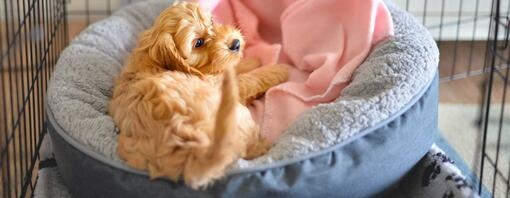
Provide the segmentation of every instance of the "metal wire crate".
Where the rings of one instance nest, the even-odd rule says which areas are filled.
[[[38,153],[42,138],[45,134],[45,122],[46,115],[44,107],[45,95],[48,80],[61,51],[68,43],[67,37],[66,4],[64,0],[39,1],[31,0],[8,1],[1,1],[0,10],[0,58],[0,91],[1,95],[0,110],[0,151],[1,179],[0,193],[4,197],[27,197],[32,193],[36,184]]]
[[[411,13],[428,28],[430,32],[437,42],[441,53],[447,56],[440,56],[440,73],[442,82],[464,78],[481,74],[483,69],[489,28],[490,14],[490,1],[483,0],[414,0],[395,0],[398,4]]]
[[[136,0],[2,0],[0,5],[0,154],[1,179],[0,194],[4,197],[27,197],[32,195],[37,181],[39,150],[45,131],[46,112],[44,108],[45,92],[51,73],[60,53],[67,45],[70,39],[91,23],[108,16],[117,9]],[[472,90],[483,95],[480,116],[480,145],[476,163],[481,167],[476,169],[481,182],[478,186],[482,190],[482,183],[497,197],[509,197],[510,156],[507,155],[510,147],[504,141],[509,129],[505,129],[505,122],[510,122],[505,115],[505,106],[508,82],[508,68],[510,53],[508,40],[510,22],[509,18],[510,0],[395,0],[393,1],[411,13],[428,28],[436,40],[442,54],[439,67],[442,84],[472,77],[480,77],[485,82],[480,90]],[[486,147],[496,147],[490,151]]]
[[[482,138],[479,177],[481,182],[477,185],[480,193],[484,184],[495,197],[510,197],[510,151],[510,130],[504,123],[509,123],[508,116],[509,111],[505,104],[510,99],[507,95],[509,73],[510,55],[509,39],[510,29],[510,18],[509,13],[510,3],[505,4],[503,1],[497,0],[492,2],[490,29],[488,40],[488,45],[486,65],[483,71],[487,72],[484,81],[483,91],[484,95],[482,106],[480,127],[481,131],[480,136],[480,140]],[[488,150],[492,147],[496,149]]]

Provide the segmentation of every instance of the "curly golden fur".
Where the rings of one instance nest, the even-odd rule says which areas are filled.
[[[202,11],[196,3],[179,2],[162,12],[151,28],[142,33],[137,46],[133,51],[115,84],[113,96],[109,105],[109,111],[120,131],[117,151],[119,155],[129,166],[142,170],[148,170],[152,178],[166,177],[175,180],[182,177],[187,185],[194,189],[205,187],[213,181],[223,176],[226,168],[238,158],[254,158],[264,153],[269,147],[259,133],[258,127],[251,117],[249,110],[243,104],[263,93],[269,88],[287,79],[287,66],[278,64],[259,67],[256,59],[241,59],[244,42],[240,31],[232,27],[212,23],[210,14]]]

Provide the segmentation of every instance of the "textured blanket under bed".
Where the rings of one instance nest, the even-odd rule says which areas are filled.
[[[395,193],[391,193],[391,197],[412,197],[416,198],[439,197],[444,197],[449,196],[459,198],[468,198],[478,197],[472,187],[473,183],[469,183],[464,176],[455,165],[453,161],[448,158],[440,148],[435,145],[433,145],[427,154],[400,183],[394,186]],[[50,140],[47,135],[42,144],[40,153],[41,161],[39,167],[38,181],[34,193],[34,198],[73,198],[70,193],[57,169]],[[430,171],[432,168],[440,171]],[[490,197],[490,195],[486,195],[485,197]]]
[[[231,168],[236,169],[288,159],[308,153],[330,147],[358,134],[361,130],[375,125],[388,118],[403,108],[422,90],[431,82],[437,70],[438,52],[432,37],[423,37],[430,33],[411,17],[395,7],[391,1],[386,1],[393,18],[399,18],[395,23],[395,37],[377,45],[367,59],[354,73],[352,83],[344,89],[340,98],[329,104],[322,104],[303,114],[285,131],[276,144],[266,155],[251,161],[240,160]],[[48,94],[48,104],[54,115],[56,120],[69,134],[107,157],[120,161],[116,154],[117,138],[115,125],[106,112],[108,103],[112,93],[113,79],[119,73],[128,54],[136,42],[138,33],[150,26],[153,20],[161,10],[169,5],[169,1],[152,1],[143,6],[132,5],[116,13],[109,18],[93,24],[78,36],[61,55],[52,78]]]

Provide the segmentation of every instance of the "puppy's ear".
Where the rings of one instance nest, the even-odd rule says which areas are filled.
[[[139,45],[139,50],[147,52],[150,59],[169,70],[176,70],[196,74],[202,76],[200,72],[194,68],[190,67],[183,57],[180,52],[177,48],[174,40],[171,34],[166,32],[158,32],[153,29],[149,29],[142,34]]]
[[[144,32],[140,40],[140,50],[146,51],[149,57],[158,64],[163,66],[167,69],[172,70],[181,70],[180,66],[187,66],[187,64],[183,58],[180,54],[170,33],[160,32],[151,29]]]

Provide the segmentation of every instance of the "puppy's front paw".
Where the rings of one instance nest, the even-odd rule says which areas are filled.
[[[276,64],[271,67],[273,67],[272,72],[275,77],[277,77],[278,80],[277,84],[279,84],[287,81],[289,77],[289,74],[291,66],[286,64]]]
[[[285,64],[274,64],[263,66],[252,71],[238,76],[238,81],[240,98],[243,104],[247,104],[258,97],[264,94],[270,88],[287,81],[289,77],[290,66]]]
[[[246,57],[248,58],[243,58],[236,67],[236,73],[239,74],[245,73],[255,69],[261,66],[261,60],[255,57]]]

